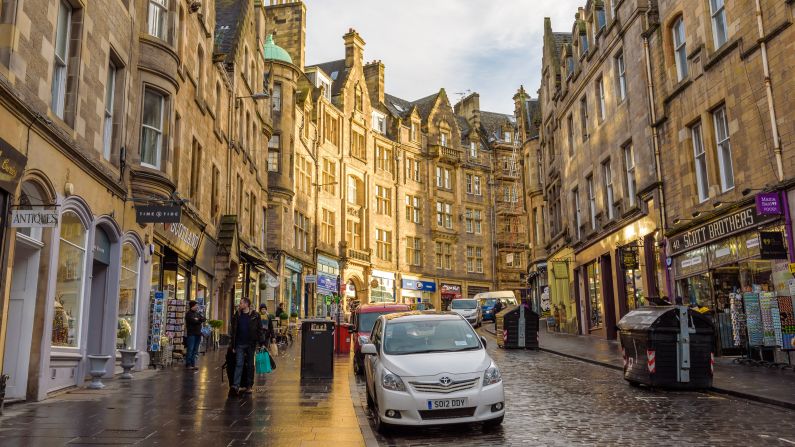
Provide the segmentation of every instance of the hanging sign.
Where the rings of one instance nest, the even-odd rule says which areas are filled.
[[[783,233],[776,231],[772,231],[768,232],[759,232],[760,246],[760,258],[762,259],[771,260],[788,259],[786,247],[784,241]]]
[[[315,283],[316,283],[317,279],[317,276],[315,275],[304,275],[304,283],[308,284]]]
[[[10,191],[14,191],[21,177],[27,162],[27,157],[18,151],[6,141],[0,138],[0,188]]]
[[[624,270],[634,270],[639,268],[638,251],[633,248],[623,248],[620,250],[621,254],[621,258],[622,266]]]
[[[14,228],[49,228],[57,226],[59,218],[57,210],[52,210],[34,209],[30,210],[24,209],[13,209],[9,221],[9,227]]]
[[[756,212],[760,215],[778,215],[782,214],[782,208],[779,193],[775,192],[770,192],[766,193],[760,193],[755,196]]]
[[[181,207],[178,205],[141,205],[135,207],[136,215],[136,222],[141,224],[152,223],[180,223],[181,219]]]

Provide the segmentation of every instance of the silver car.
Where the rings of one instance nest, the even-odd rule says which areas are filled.
[[[456,299],[452,300],[450,310],[460,315],[476,328],[481,326],[482,320],[482,310],[477,299],[471,298],[467,298],[465,299]]]

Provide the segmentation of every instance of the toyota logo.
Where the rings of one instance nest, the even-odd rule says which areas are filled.
[[[448,377],[446,376],[442,376],[439,381],[442,385],[446,386],[451,385],[449,384],[453,381]]]

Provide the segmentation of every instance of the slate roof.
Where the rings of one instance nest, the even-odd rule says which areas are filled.
[[[530,137],[539,136],[539,130],[535,122],[537,118],[540,118],[541,112],[539,101],[536,99],[528,99],[525,103],[524,111],[525,115],[526,136]]]
[[[348,75],[348,71],[345,66],[345,59],[337,60],[308,66],[307,68],[316,67],[320,69],[330,76],[332,80],[331,97],[337,96],[341,90]]]
[[[463,141],[469,134],[471,130],[468,122],[466,118],[462,116],[458,115],[455,115],[461,134],[461,137]]]
[[[212,53],[227,55],[227,59],[233,54],[239,39],[243,21],[250,2],[252,0],[216,0],[216,23],[214,49]]]
[[[502,139],[502,126],[507,122],[508,122],[515,126],[516,123],[513,115],[491,112],[481,111],[480,114],[481,125],[489,142]]]
[[[552,32],[552,39],[555,46],[553,55],[557,58],[559,57],[564,46],[572,43],[572,34],[563,32]]]
[[[409,115],[411,110],[412,106],[411,102],[394,96],[387,93],[385,93],[385,104],[389,112],[394,116],[404,118]]]

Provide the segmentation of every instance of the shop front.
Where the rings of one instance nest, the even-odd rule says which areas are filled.
[[[571,334],[581,334],[579,322],[583,320],[585,315],[581,313],[581,306],[578,293],[579,287],[573,267],[573,252],[571,248],[565,247],[549,256],[547,272],[547,282],[549,289],[550,312],[552,325],[550,329]]]
[[[370,294],[370,303],[392,303],[396,302],[395,297],[395,274],[392,272],[388,272],[374,269],[371,273],[371,279],[370,283],[371,287]]]
[[[324,318],[333,316],[332,304],[337,304],[336,301],[340,293],[340,272],[338,260],[330,257],[318,254],[316,266],[317,273],[316,282],[315,307],[314,305],[315,316]]]
[[[437,291],[436,283],[432,281],[424,281],[417,277],[403,275],[401,282],[401,303],[412,305],[418,310],[425,310],[432,301],[433,294]]]
[[[449,310],[452,299],[457,299],[462,297],[462,288],[461,284],[440,283],[440,287],[441,307],[440,305],[441,310],[445,311]]]
[[[283,294],[286,311],[291,315],[294,313],[300,315],[302,306],[302,298],[304,289],[302,280],[303,270],[303,264],[299,261],[290,257],[285,257],[283,287]]]
[[[779,314],[777,299],[786,298],[791,302],[793,278],[788,265],[789,256],[785,223],[780,213],[762,214],[752,205],[729,212],[704,224],[669,237],[668,241],[670,261],[673,269],[673,289],[676,302],[695,307],[712,317],[715,328],[718,353],[722,355],[738,354],[758,349],[781,347],[780,340],[768,343],[762,338],[759,314],[767,309],[769,314],[772,305]],[[775,317],[770,316],[771,324]]]
[[[529,298],[535,312],[545,317],[550,315],[551,306],[549,289],[547,279],[547,262],[540,262],[529,265],[528,274],[528,286]]]

